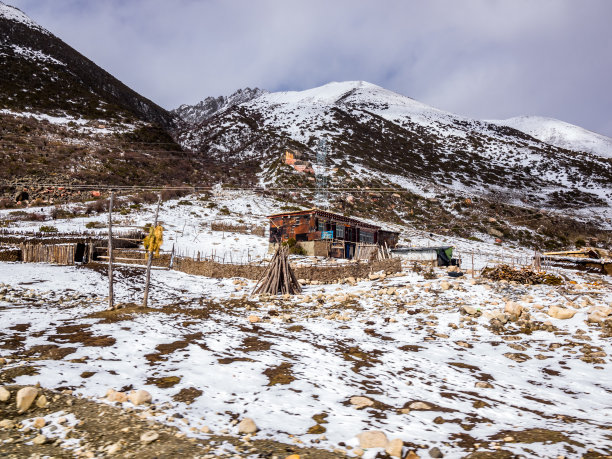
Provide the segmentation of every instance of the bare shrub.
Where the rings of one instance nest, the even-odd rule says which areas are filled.
[[[216,231],[232,232],[241,233],[247,233],[248,229],[247,225],[235,224],[228,222],[211,222],[211,230]]]
[[[85,213],[89,215],[89,214],[94,213],[100,213],[108,211],[109,202],[105,199],[99,199],[97,200],[89,203],[87,206]]]

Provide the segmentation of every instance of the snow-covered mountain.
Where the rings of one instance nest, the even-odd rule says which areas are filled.
[[[138,119],[170,127],[173,119],[168,112],[131,89],[47,30],[33,21],[19,9],[0,2],[0,66],[2,78],[0,78],[0,108],[19,111],[25,111],[61,115],[69,114],[74,116],[83,115],[96,116],[100,119],[111,118],[127,118]]]
[[[596,133],[566,122],[551,118],[532,116],[521,116],[503,120],[492,120],[489,122],[510,127],[521,131],[539,140],[568,150],[583,151],[591,153],[607,158],[612,158],[612,138]]]
[[[242,103],[248,102],[268,92],[257,88],[246,88],[238,90],[229,96],[208,97],[194,105],[190,105],[184,104],[177,108],[170,112],[184,122],[193,125],[200,123],[214,115]]]
[[[277,180],[280,169],[275,162],[283,148],[290,147],[302,152],[309,159],[314,159],[318,139],[326,137],[330,146],[330,161],[333,165],[332,181],[339,186],[351,186],[359,181],[382,184],[424,188],[438,186],[467,194],[492,197],[510,202],[541,207],[561,208],[608,207],[612,204],[612,162],[602,155],[551,145],[512,127],[473,119],[443,111],[370,83],[359,81],[332,82],[320,87],[302,91],[268,93],[214,114],[200,123],[179,131],[176,136],[183,147],[230,164],[256,160],[263,166],[259,176],[263,183],[287,184]]]

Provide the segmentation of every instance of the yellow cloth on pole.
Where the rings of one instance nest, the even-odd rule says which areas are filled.
[[[161,246],[163,242],[163,227],[159,225],[156,227],[151,226],[150,231],[148,236],[146,236],[143,242],[145,250],[149,253],[153,252],[158,257]],[[147,256],[145,253],[145,258]]]

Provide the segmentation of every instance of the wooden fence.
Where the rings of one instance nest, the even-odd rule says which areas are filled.
[[[21,246],[22,261],[25,262],[38,263],[38,262],[58,264],[61,265],[73,265],[76,251],[76,244],[52,245],[22,243]]]

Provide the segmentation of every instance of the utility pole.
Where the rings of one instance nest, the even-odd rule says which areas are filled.
[[[152,247],[152,240],[146,255],[148,255],[147,262],[146,277],[144,295],[142,306],[143,308],[147,308],[148,300],[151,268],[152,264],[153,252],[151,249]],[[161,201],[161,192],[158,196],[158,200],[157,205],[153,227],[153,231],[157,227],[159,210]]]
[[[112,234],[112,212],[114,196],[114,191],[111,191],[109,202],[108,225],[108,267],[109,289],[109,310],[114,310],[114,302],[113,279],[113,257]]]

